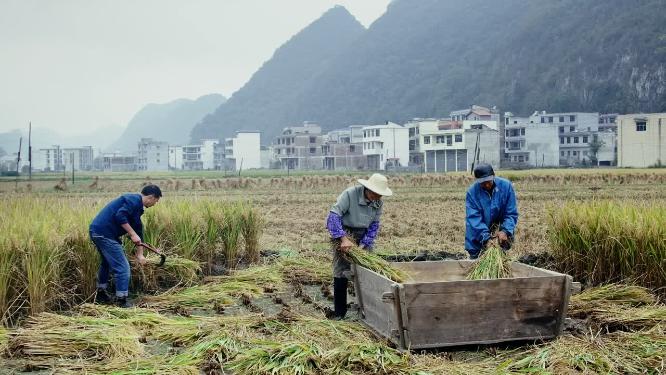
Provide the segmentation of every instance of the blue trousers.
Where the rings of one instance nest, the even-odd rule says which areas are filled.
[[[98,235],[90,231],[90,237],[100,254],[101,261],[97,277],[97,287],[103,289],[107,289],[110,272],[112,272],[114,278],[116,290],[116,296],[121,297],[127,297],[128,293],[130,277],[130,266],[126,256],[122,245],[117,240]]]

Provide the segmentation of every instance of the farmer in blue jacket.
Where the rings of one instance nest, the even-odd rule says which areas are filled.
[[[480,164],[474,170],[475,182],[468,190],[466,194],[466,224],[465,247],[469,254],[471,259],[476,259],[486,248],[491,238],[496,238],[501,248],[506,251],[510,249],[514,238],[514,232],[518,219],[518,214],[515,193],[511,182],[503,178],[496,177],[492,166],[485,164]]]
[[[147,185],[142,189],[141,194],[125,194],[112,201],[103,208],[94,219],[89,228],[89,234],[101,257],[101,262],[97,279],[97,291],[95,299],[96,303],[110,303],[111,299],[108,295],[106,290],[108,283],[110,270],[113,274],[116,288],[116,304],[122,307],[129,307],[130,305],[127,300],[130,276],[130,267],[121,242],[120,237],[127,234],[136,246],[135,255],[138,263],[142,265],[146,263],[141,244],[143,240],[143,226],[140,218],[144,211],[144,207],[148,208],[153,206],[158,202],[162,195],[160,188],[155,185]]]

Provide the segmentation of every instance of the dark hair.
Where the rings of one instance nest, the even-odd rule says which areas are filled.
[[[161,198],[162,194],[161,190],[157,185],[151,184],[152,185],[147,185],[141,190],[141,194],[145,196],[149,196],[151,195],[157,198]]]

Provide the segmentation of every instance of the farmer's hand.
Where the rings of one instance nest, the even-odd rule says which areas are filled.
[[[354,243],[345,236],[341,238],[340,249],[342,252],[346,252],[354,246]]]
[[[137,255],[136,258],[137,262],[141,265],[145,265],[147,263],[147,259],[142,255]]]
[[[508,235],[504,231],[500,231],[497,233],[497,237],[500,245],[501,245],[509,241]]]
[[[138,245],[142,242],[140,237],[135,233],[136,234],[131,235],[130,238],[132,242],[136,245]]]

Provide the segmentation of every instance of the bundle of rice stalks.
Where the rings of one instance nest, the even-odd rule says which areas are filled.
[[[278,266],[285,280],[287,280],[292,283],[296,283],[308,285],[315,284],[326,284],[330,282],[332,275],[330,263],[319,259],[308,258],[299,256],[293,256],[291,257],[284,257],[280,259]]]
[[[102,374],[125,375],[149,374],[154,375],[198,375],[202,372],[195,366],[176,364],[171,364],[169,358],[165,356],[150,356],[150,357],[132,360],[131,361],[121,360],[105,361],[101,362],[97,361],[78,361],[66,360],[58,361],[48,367],[56,373],[78,375],[82,373],[87,374]]]
[[[350,262],[352,262],[375,272],[396,282],[401,283],[409,277],[404,271],[393,267],[386,261],[380,257],[371,253],[356,247],[352,247],[350,250],[344,253],[344,257]]]
[[[234,282],[240,282],[253,283],[259,286],[265,286],[270,285],[278,287],[282,285],[283,281],[280,271],[278,267],[267,265],[269,266],[257,266],[251,267],[241,270],[237,270],[231,271],[230,275],[206,277],[205,282],[215,282],[219,283]]]
[[[589,289],[580,294],[572,296],[570,300],[570,314],[577,317],[588,318],[594,323],[607,330],[639,330],[653,327],[662,323],[666,323],[666,307],[656,304],[657,300],[646,288],[635,286],[619,284],[611,284]]]
[[[467,275],[467,280],[482,280],[489,279],[510,278],[512,275],[510,260],[503,250],[498,247],[493,246],[484,251],[483,253],[476,262],[473,263]]]
[[[11,356],[26,356],[34,358],[86,358],[107,359],[114,358],[124,360],[134,359],[143,354],[143,349],[139,341],[139,334],[133,327],[113,320],[82,316],[70,317],[48,313],[42,313],[29,319],[26,326],[10,333],[10,338],[8,351]]]
[[[666,350],[666,337],[662,328],[657,327],[653,330],[634,333],[618,332],[604,336],[593,336],[581,337],[565,336],[553,342],[529,351],[517,354],[510,354],[508,360],[504,362],[502,370],[506,372],[515,371],[520,372],[561,374],[566,373],[586,373],[620,374],[659,373],[664,369],[664,354]]]
[[[363,344],[353,344],[328,351],[324,355],[323,362],[328,372],[338,374],[411,374],[409,357],[385,345],[373,343],[365,343]]]
[[[297,342],[277,342],[265,340],[251,342],[249,348],[240,353],[224,366],[231,370],[240,373],[254,374],[297,375],[317,373],[318,369],[318,363],[321,356],[321,350],[315,345]]]
[[[79,306],[74,310],[78,316],[96,317],[101,319],[117,321],[119,323],[126,323],[141,329],[150,329],[162,323],[167,317],[158,313],[156,310],[141,308],[124,308],[108,305],[88,304],[84,304]]]
[[[160,267],[159,260],[154,258],[148,258],[147,264],[141,265],[135,264],[132,268],[134,285],[140,286],[143,291],[154,291],[171,288],[177,286],[190,286],[194,285],[199,281],[201,273],[201,268],[198,262],[191,260],[178,257],[172,256]]]
[[[200,308],[211,308],[215,305],[234,305],[235,299],[244,294],[254,297],[262,294],[264,290],[255,283],[247,282],[228,281],[230,282],[210,283],[178,290],[174,290],[155,296],[147,296],[143,298],[141,304],[148,307],[152,307],[160,309],[171,309],[183,307]]]
[[[242,226],[242,234],[245,245],[245,254],[251,264],[259,261],[260,254],[259,241],[261,234],[263,223],[261,216],[258,211],[248,204],[243,204],[240,208],[240,219]]]
[[[646,288],[634,285],[618,284],[608,284],[603,286],[595,287],[586,290],[579,294],[571,296],[570,301],[570,312],[585,311],[589,311],[601,304],[606,304],[611,303],[617,305],[621,305],[636,306],[653,304],[657,302],[655,296]]]

